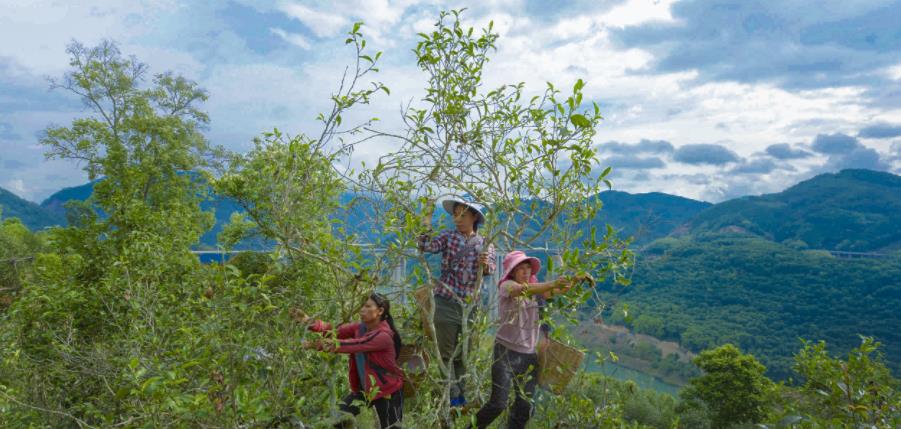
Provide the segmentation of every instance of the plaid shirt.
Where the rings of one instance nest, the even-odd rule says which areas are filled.
[[[452,299],[456,297],[465,299],[475,291],[479,265],[478,257],[481,252],[488,252],[488,261],[486,270],[483,274],[488,275],[492,274],[496,268],[496,253],[493,245],[488,245],[487,249],[483,250],[484,238],[476,233],[468,239],[456,229],[446,229],[433,238],[426,234],[419,237],[419,249],[424,252],[442,254],[440,281],[435,289],[435,295]]]

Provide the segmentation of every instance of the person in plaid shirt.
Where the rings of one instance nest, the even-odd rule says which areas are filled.
[[[434,290],[435,311],[433,320],[440,353],[442,360],[453,369],[452,377],[455,381],[451,393],[451,407],[462,407],[465,403],[463,378],[465,371],[461,350],[457,350],[460,337],[462,333],[463,311],[463,304],[471,302],[480,287],[477,283],[479,270],[483,276],[491,275],[496,267],[496,253],[492,244],[485,245],[484,238],[478,234],[478,228],[484,221],[484,216],[478,204],[454,199],[442,201],[443,208],[452,215],[456,228],[444,230],[435,236],[427,233],[420,236],[418,246],[421,251],[429,253],[441,253],[442,260],[440,276]],[[474,313],[470,312],[468,322],[472,322]],[[424,220],[430,223],[430,215]]]

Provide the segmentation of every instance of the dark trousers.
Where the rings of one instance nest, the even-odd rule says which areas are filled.
[[[462,335],[463,306],[455,300],[435,295],[434,300],[435,304],[434,321],[436,337],[438,343],[439,353],[442,360],[453,372],[451,378],[454,382],[450,390],[451,397],[464,396],[465,385],[463,381],[466,371],[462,353],[463,347],[459,342]],[[475,314],[474,308],[468,319],[468,326],[471,330]]]
[[[388,398],[382,398],[369,402],[368,406],[374,408],[378,416],[380,427],[382,429],[401,429],[403,401],[402,391],[397,391]],[[355,416],[360,413],[360,407],[353,403],[356,401],[365,401],[363,394],[352,392],[343,399],[343,403],[339,406],[340,410],[351,414]],[[341,424],[335,427],[343,427]]]
[[[501,414],[506,409],[511,387],[515,393],[515,399],[509,413],[507,428],[524,428],[532,413],[532,397],[537,387],[537,379],[538,357],[536,353],[526,354],[513,351],[496,342],[494,346],[493,359],[491,370],[492,387],[490,399],[476,414],[476,424],[478,428],[485,428]]]

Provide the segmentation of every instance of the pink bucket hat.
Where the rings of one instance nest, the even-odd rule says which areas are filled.
[[[503,269],[503,274],[499,280],[498,285],[511,278],[513,269],[521,263],[525,261],[529,261],[532,269],[532,277],[529,281],[534,283],[538,281],[536,276],[541,267],[540,259],[527,256],[523,251],[511,251],[504,257],[502,265]]]

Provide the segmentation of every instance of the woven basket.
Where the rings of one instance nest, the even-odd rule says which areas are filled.
[[[420,310],[420,317],[424,334],[426,338],[431,339],[435,338],[432,329],[432,324],[431,315],[433,310],[432,291],[431,287],[428,284],[415,290],[413,293],[415,300]]]
[[[414,396],[418,387],[426,377],[428,365],[428,357],[419,346],[413,345],[405,345],[401,347],[397,360],[397,363],[404,373],[403,394],[405,398],[410,398]]]
[[[540,386],[556,394],[561,394],[582,364],[584,357],[584,353],[577,349],[552,339],[547,339],[538,347],[539,367],[538,381]]]

